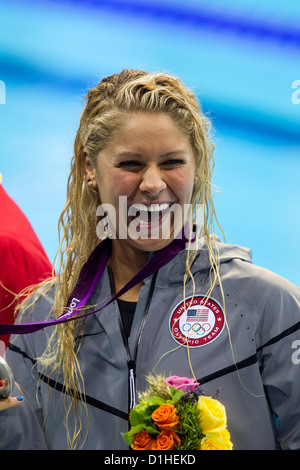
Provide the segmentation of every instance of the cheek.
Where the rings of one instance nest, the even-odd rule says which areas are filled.
[[[138,187],[140,183],[140,178],[134,173],[127,172],[123,171],[125,172],[119,172],[115,176],[113,186],[113,190],[119,194],[119,195],[130,196]]]
[[[194,173],[190,171],[178,173],[176,175],[174,174],[166,182],[172,191],[182,202],[189,203],[192,195],[194,183]]]
[[[138,185],[138,179],[134,173],[116,171],[112,171],[107,174],[102,174],[99,179],[99,188],[101,200],[105,202],[113,201],[114,203],[118,201],[119,196],[130,196],[135,189]]]

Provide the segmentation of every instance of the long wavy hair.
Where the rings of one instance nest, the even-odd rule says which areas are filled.
[[[79,127],[75,139],[74,150],[68,182],[66,203],[59,219],[59,246],[55,261],[56,274],[51,280],[38,285],[40,289],[21,306],[23,314],[36,303],[39,297],[54,288],[55,294],[52,312],[57,317],[62,314],[84,263],[100,241],[96,233],[96,209],[101,202],[99,192],[87,184],[85,173],[85,159],[87,154],[94,165],[100,151],[105,148],[126,119],[126,114],[134,112],[165,113],[177,124],[183,135],[187,136],[193,148],[196,159],[196,169],[197,181],[194,186],[191,202],[194,208],[200,204],[203,209],[203,234],[211,265],[211,282],[208,297],[219,277],[219,263],[217,247],[213,235],[215,222],[220,226],[216,217],[212,196],[212,173],[214,165],[214,145],[210,136],[210,121],[203,113],[194,93],[185,86],[177,77],[163,73],[149,73],[137,70],[124,69],[121,73],[109,76],[88,92],[85,99],[86,104],[81,114]],[[56,327],[43,356],[38,359],[38,363],[54,372],[62,373],[64,378],[65,395],[68,399],[66,405],[66,420],[68,444],[70,448],[75,448],[82,428],[81,412],[77,402],[84,397],[84,382],[77,356],[79,347],[75,340],[78,335],[79,320],[75,320]],[[196,255],[196,249],[187,249],[186,254],[186,273],[183,281],[185,294],[185,286],[189,276],[194,283],[190,268]],[[70,436],[68,422],[72,407],[75,413],[75,428]]]

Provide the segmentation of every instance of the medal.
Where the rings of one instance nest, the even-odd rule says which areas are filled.
[[[4,359],[0,356],[0,381],[6,381],[6,386],[4,389],[0,390],[0,399],[4,399],[9,397],[14,387],[14,380],[12,372],[9,366]]]

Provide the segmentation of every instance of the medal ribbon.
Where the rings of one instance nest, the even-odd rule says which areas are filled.
[[[184,234],[184,228],[180,238],[175,238],[169,245],[154,253],[154,255],[134,277],[117,293],[101,307],[95,310],[74,317],[84,306],[92,294],[104,271],[111,253],[111,240],[107,238],[98,245],[87,260],[82,269],[75,287],[67,303],[67,311],[55,320],[31,323],[15,324],[11,325],[5,324],[0,324],[0,336],[6,334],[25,334],[32,333],[45,328],[51,326],[82,318],[100,311],[133,287],[157,271],[166,264],[185,248],[185,246],[188,241]]]

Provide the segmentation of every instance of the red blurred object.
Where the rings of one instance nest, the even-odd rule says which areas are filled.
[[[0,184],[0,280],[4,287],[0,284],[0,323],[11,324],[15,322],[15,315],[14,311],[16,306],[15,296],[7,291],[7,288],[15,294],[20,293],[23,289],[52,276],[52,266],[45,251],[27,218],[18,206],[7,193]],[[7,347],[9,339],[9,335],[2,335],[0,339]]]

